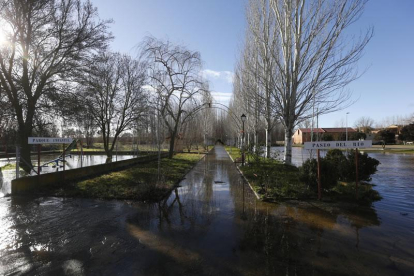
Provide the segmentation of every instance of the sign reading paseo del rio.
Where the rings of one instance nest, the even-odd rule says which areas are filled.
[[[364,141],[326,141],[310,142],[306,142],[305,141],[304,148],[308,150],[317,149],[349,149],[364,148],[368,148],[372,147],[372,140],[366,140]]]
[[[28,144],[68,144],[72,143],[73,139],[71,138],[61,138],[43,137],[29,137],[28,140]]]

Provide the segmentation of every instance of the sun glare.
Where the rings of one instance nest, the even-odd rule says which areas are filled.
[[[6,33],[5,32],[3,29],[0,29],[0,47],[2,47],[6,45],[7,41]]]
[[[6,41],[6,39],[3,31],[1,29],[0,32],[0,47],[4,45]]]

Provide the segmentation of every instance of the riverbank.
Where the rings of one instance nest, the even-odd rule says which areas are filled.
[[[284,164],[280,161],[273,159],[258,158],[258,157],[246,155],[246,162],[245,166],[239,166],[238,168],[248,182],[250,186],[260,200],[271,202],[276,202],[290,200],[304,200],[308,201],[317,199],[317,187],[312,187],[306,183],[301,178],[301,172],[297,166]],[[363,182],[359,183],[358,192],[358,199],[356,199],[356,187],[355,182],[338,182],[337,185],[329,189],[324,188],[322,182],[322,200],[326,202],[349,202],[361,204],[370,204],[381,199],[380,193],[373,189],[374,185]],[[240,148],[232,147],[226,147],[227,152],[233,161],[240,160],[241,156]]]
[[[384,149],[382,146],[383,145],[373,145],[372,148],[361,149],[361,151],[370,152],[376,152],[380,153],[382,152],[389,153],[395,153],[414,154],[414,146],[412,145],[386,145]]]
[[[104,199],[129,199],[154,202],[160,200],[168,194],[197,162],[206,155],[200,154],[178,153],[171,159],[165,158],[161,159],[160,166],[160,172],[158,176],[158,161],[153,161],[145,164],[141,164],[127,169],[110,173],[89,179],[69,184],[63,188],[52,189],[52,193],[57,196],[74,197],[99,198]]]

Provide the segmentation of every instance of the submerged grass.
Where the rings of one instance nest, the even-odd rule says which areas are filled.
[[[160,173],[158,177],[158,162],[154,161],[144,164],[140,164],[134,167],[124,170],[110,173],[68,185],[66,188],[57,190],[57,194],[68,196],[75,196],[110,199],[132,199],[144,201],[155,201],[159,200],[179,182],[184,176],[204,155],[198,154],[189,154],[181,153],[176,155],[171,159],[165,158],[161,160]]]

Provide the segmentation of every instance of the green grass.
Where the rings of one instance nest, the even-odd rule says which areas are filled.
[[[68,185],[65,189],[56,191],[60,195],[112,199],[133,199],[143,201],[158,201],[169,192],[200,159],[204,155],[194,154],[177,154],[171,159],[165,158],[161,160],[161,173],[159,178],[157,177],[158,165],[157,161],[150,162],[146,164],[140,164],[134,167],[124,170],[110,173]]]
[[[372,153],[376,152],[379,153],[384,152],[389,153],[406,154],[414,154],[414,149],[403,149],[389,148],[385,148],[385,150],[376,148],[372,149],[368,148],[366,149],[362,149],[360,150],[368,153]]]
[[[259,157],[253,155],[249,158],[251,162],[245,165],[239,167],[242,172],[262,200],[269,201],[277,201],[289,199],[308,200],[313,200],[317,199],[317,187],[311,187],[300,179],[300,172],[298,167],[284,164],[278,160]],[[323,199],[336,202],[356,202],[355,195],[355,183],[349,183],[339,182],[336,186],[329,190],[323,190]],[[361,183],[359,186],[359,198],[357,202],[360,204],[368,204],[381,199],[380,194],[372,188],[373,184]],[[239,148],[226,147],[227,152],[232,155],[233,159],[237,158],[241,156]]]
[[[311,187],[300,180],[299,168],[284,164],[274,160],[251,163],[240,168],[262,200],[270,201],[274,201],[286,199],[295,199],[304,200],[317,198],[317,187]],[[373,185],[366,183],[360,183],[358,190],[358,200],[356,200],[356,190],[355,183],[338,182],[338,184],[329,190],[323,189],[322,196],[323,199],[335,202],[357,202],[360,204],[370,204],[375,201],[383,199],[378,192],[372,188]]]
[[[5,165],[1,167],[0,166],[0,170],[12,170],[16,168],[16,164],[14,163],[9,163]]]
[[[326,194],[330,197],[337,201],[347,201],[347,202],[356,200],[356,187],[355,182],[348,183],[344,182],[337,182],[339,183]],[[358,202],[364,204],[369,204],[375,201],[381,200],[382,198],[378,192],[374,190],[372,184],[361,182],[358,187]]]
[[[253,188],[263,200],[273,201],[279,199],[295,199],[308,198],[313,196],[312,194],[304,183],[299,180],[299,170],[296,166],[287,165],[275,160],[266,160],[262,159],[257,162],[252,162],[240,168],[253,187]]]
[[[88,149],[89,148],[84,147],[83,150],[84,151],[88,152],[99,151],[104,151],[104,148],[103,143],[94,143],[92,147]],[[139,152],[140,151],[155,151],[157,150],[157,146],[155,145],[138,145]],[[132,145],[129,143],[126,144],[120,143],[118,145],[118,151],[132,151],[135,146],[135,144],[133,148]],[[167,149],[163,148],[161,148],[161,151],[167,151]],[[116,151],[116,147],[114,147],[114,152]],[[80,148],[77,150],[80,151]],[[76,149],[73,151],[77,151]]]
[[[225,146],[225,149],[233,159],[234,160],[238,159],[236,158],[241,158],[241,150],[239,148],[231,146]]]

